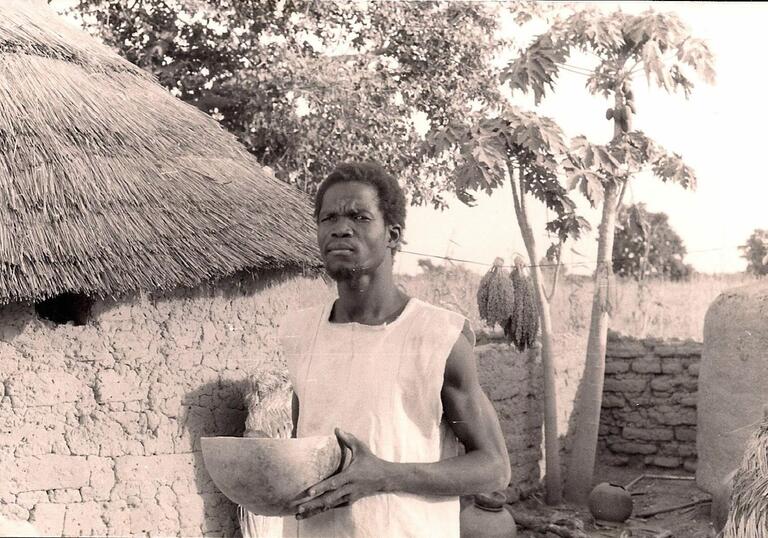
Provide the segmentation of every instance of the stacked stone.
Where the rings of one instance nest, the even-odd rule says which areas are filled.
[[[612,333],[608,342],[599,441],[602,462],[615,465],[646,465],[674,469],[681,468],[694,473],[696,466],[696,409],[699,365],[702,348],[701,344],[693,341],[625,338]]]
[[[512,502],[526,496],[539,487],[542,434],[543,406],[541,365],[538,359],[538,349],[533,349],[526,352],[519,353],[507,343],[492,343],[476,347],[480,384],[496,409],[506,441],[512,470],[510,486],[506,492],[509,501]]]

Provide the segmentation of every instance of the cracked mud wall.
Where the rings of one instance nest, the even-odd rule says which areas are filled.
[[[59,325],[38,318],[32,305],[17,304],[0,307],[0,513],[11,519],[29,520],[45,535],[233,535],[237,533],[236,508],[219,493],[203,468],[199,442],[200,435],[241,435],[246,415],[242,394],[247,377],[284,372],[285,364],[278,353],[275,326],[288,307],[306,303],[307,284],[276,274],[242,275],[199,288],[97,301],[91,322],[83,326]],[[317,294],[325,294],[325,285],[317,283]]]
[[[220,494],[204,469],[199,442],[200,435],[241,435],[247,414],[243,395],[254,388],[248,380],[283,376],[286,366],[277,349],[276,326],[285,311],[330,299],[332,292],[322,281],[272,275],[235,277],[199,288],[97,301],[91,321],[83,326],[57,325],[39,318],[32,304],[0,306],[0,514],[14,520],[30,520],[44,535],[165,536],[238,535],[236,507]],[[511,501],[527,494],[538,486],[542,415],[540,362],[536,353],[515,354],[506,344],[490,344],[476,348],[481,381],[499,414],[512,461],[513,481],[507,492]]]

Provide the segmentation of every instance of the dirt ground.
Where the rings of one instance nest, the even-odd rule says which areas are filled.
[[[710,495],[696,486],[693,475],[654,468],[604,467],[596,469],[596,483],[607,482],[626,485],[639,476],[644,474],[671,475],[686,478],[673,480],[650,478],[643,478],[629,489],[633,500],[633,514],[624,524],[597,523],[586,508],[564,505],[553,507],[546,506],[537,495],[509,506],[511,512],[517,516],[519,538],[565,538],[581,536],[608,538],[713,538],[715,534],[710,519]],[[544,530],[536,531],[524,528],[523,520],[534,520],[553,523],[557,528],[551,527],[549,532]],[[702,503],[690,507],[677,509],[646,517],[638,517],[648,512],[677,507],[698,501]]]

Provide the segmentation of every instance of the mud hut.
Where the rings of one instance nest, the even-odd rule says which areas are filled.
[[[239,434],[246,414],[239,389],[248,377],[282,372],[273,325],[301,290],[295,277],[318,267],[310,208],[307,197],[269,175],[219,124],[198,110],[174,98],[152,78],[59,17],[41,2],[0,1],[0,371],[0,516],[32,522],[44,535],[231,535],[237,533],[236,508],[219,494],[202,466],[198,438],[204,434]]]
[[[755,283],[725,291],[710,305],[705,318],[703,350],[699,375],[697,421],[697,445],[698,459],[696,480],[699,486],[709,492],[715,492],[733,470],[738,468],[751,433],[761,420],[761,410],[768,401],[768,281],[762,280]]]

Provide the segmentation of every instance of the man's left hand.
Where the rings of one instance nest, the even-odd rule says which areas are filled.
[[[387,462],[374,455],[368,446],[353,435],[336,428],[335,433],[343,447],[347,447],[351,452],[351,462],[343,471],[316,484],[309,489],[306,496],[292,503],[297,507],[297,519],[305,519],[333,508],[350,504],[363,497],[377,493],[383,490],[386,476]]]

